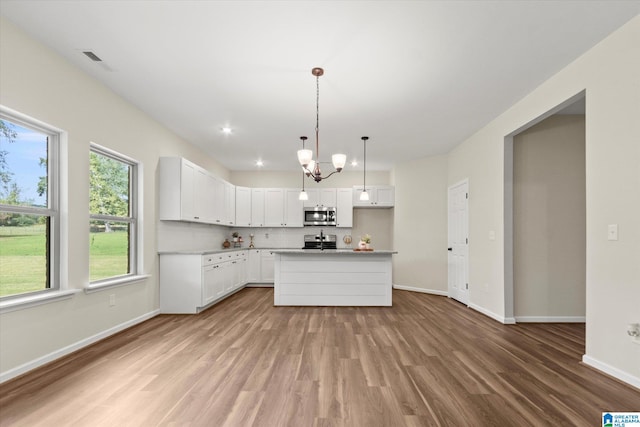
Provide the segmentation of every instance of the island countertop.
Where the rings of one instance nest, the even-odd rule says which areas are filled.
[[[351,249],[325,249],[321,250],[317,249],[272,249],[271,251],[275,254],[292,254],[315,255],[334,255],[338,254],[343,255],[343,254],[348,255],[350,254],[355,255],[390,255],[397,254],[397,251],[387,250],[378,250],[362,251],[358,251]]]

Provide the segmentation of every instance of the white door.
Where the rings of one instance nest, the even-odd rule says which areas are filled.
[[[449,297],[453,298],[465,304],[469,303],[468,262],[468,181],[465,180],[448,188],[448,291]]]

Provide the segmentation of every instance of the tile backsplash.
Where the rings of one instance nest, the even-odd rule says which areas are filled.
[[[258,248],[302,248],[304,244],[304,235],[309,234],[319,234],[321,229],[327,234],[336,234],[338,248],[351,248],[354,242],[349,245],[345,244],[343,238],[347,235],[351,235],[352,229],[348,228],[316,227],[306,227],[304,228],[236,228],[228,230],[227,237],[231,237],[231,232],[236,231],[242,236],[244,241],[242,247],[248,247],[250,243],[250,234],[254,233],[254,245]]]

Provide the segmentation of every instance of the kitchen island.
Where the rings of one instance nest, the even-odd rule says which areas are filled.
[[[275,262],[274,306],[392,306],[392,255],[398,253],[393,251],[381,251],[361,252],[348,249],[320,250],[274,250]]]

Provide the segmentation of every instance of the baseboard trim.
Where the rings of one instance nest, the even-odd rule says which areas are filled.
[[[448,292],[446,291],[437,290],[420,288],[394,284],[393,287],[394,289],[410,291],[443,296],[448,296]]]
[[[591,367],[617,379],[639,389],[640,389],[640,379],[628,373],[598,360],[587,355],[583,355],[582,362]]]
[[[266,287],[273,288],[275,284],[271,283],[251,283],[244,286],[247,287]]]
[[[126,329],[156,316],[161,313],[158,309],[115,326],[99,333],[76,342],[63,348],[57,350],[4,372],[0,373],[0,384],[12,379],[27,372],[37,368],[90,345]]]
[[[513,317],[505,317],[492,312],[480,306],[470,303],[468,307],[481,313],[501,323],[506,324],[515,324],[516,322]]]
[[[586,323],[586,316],[516,316],[514,320],[518,323]]]

